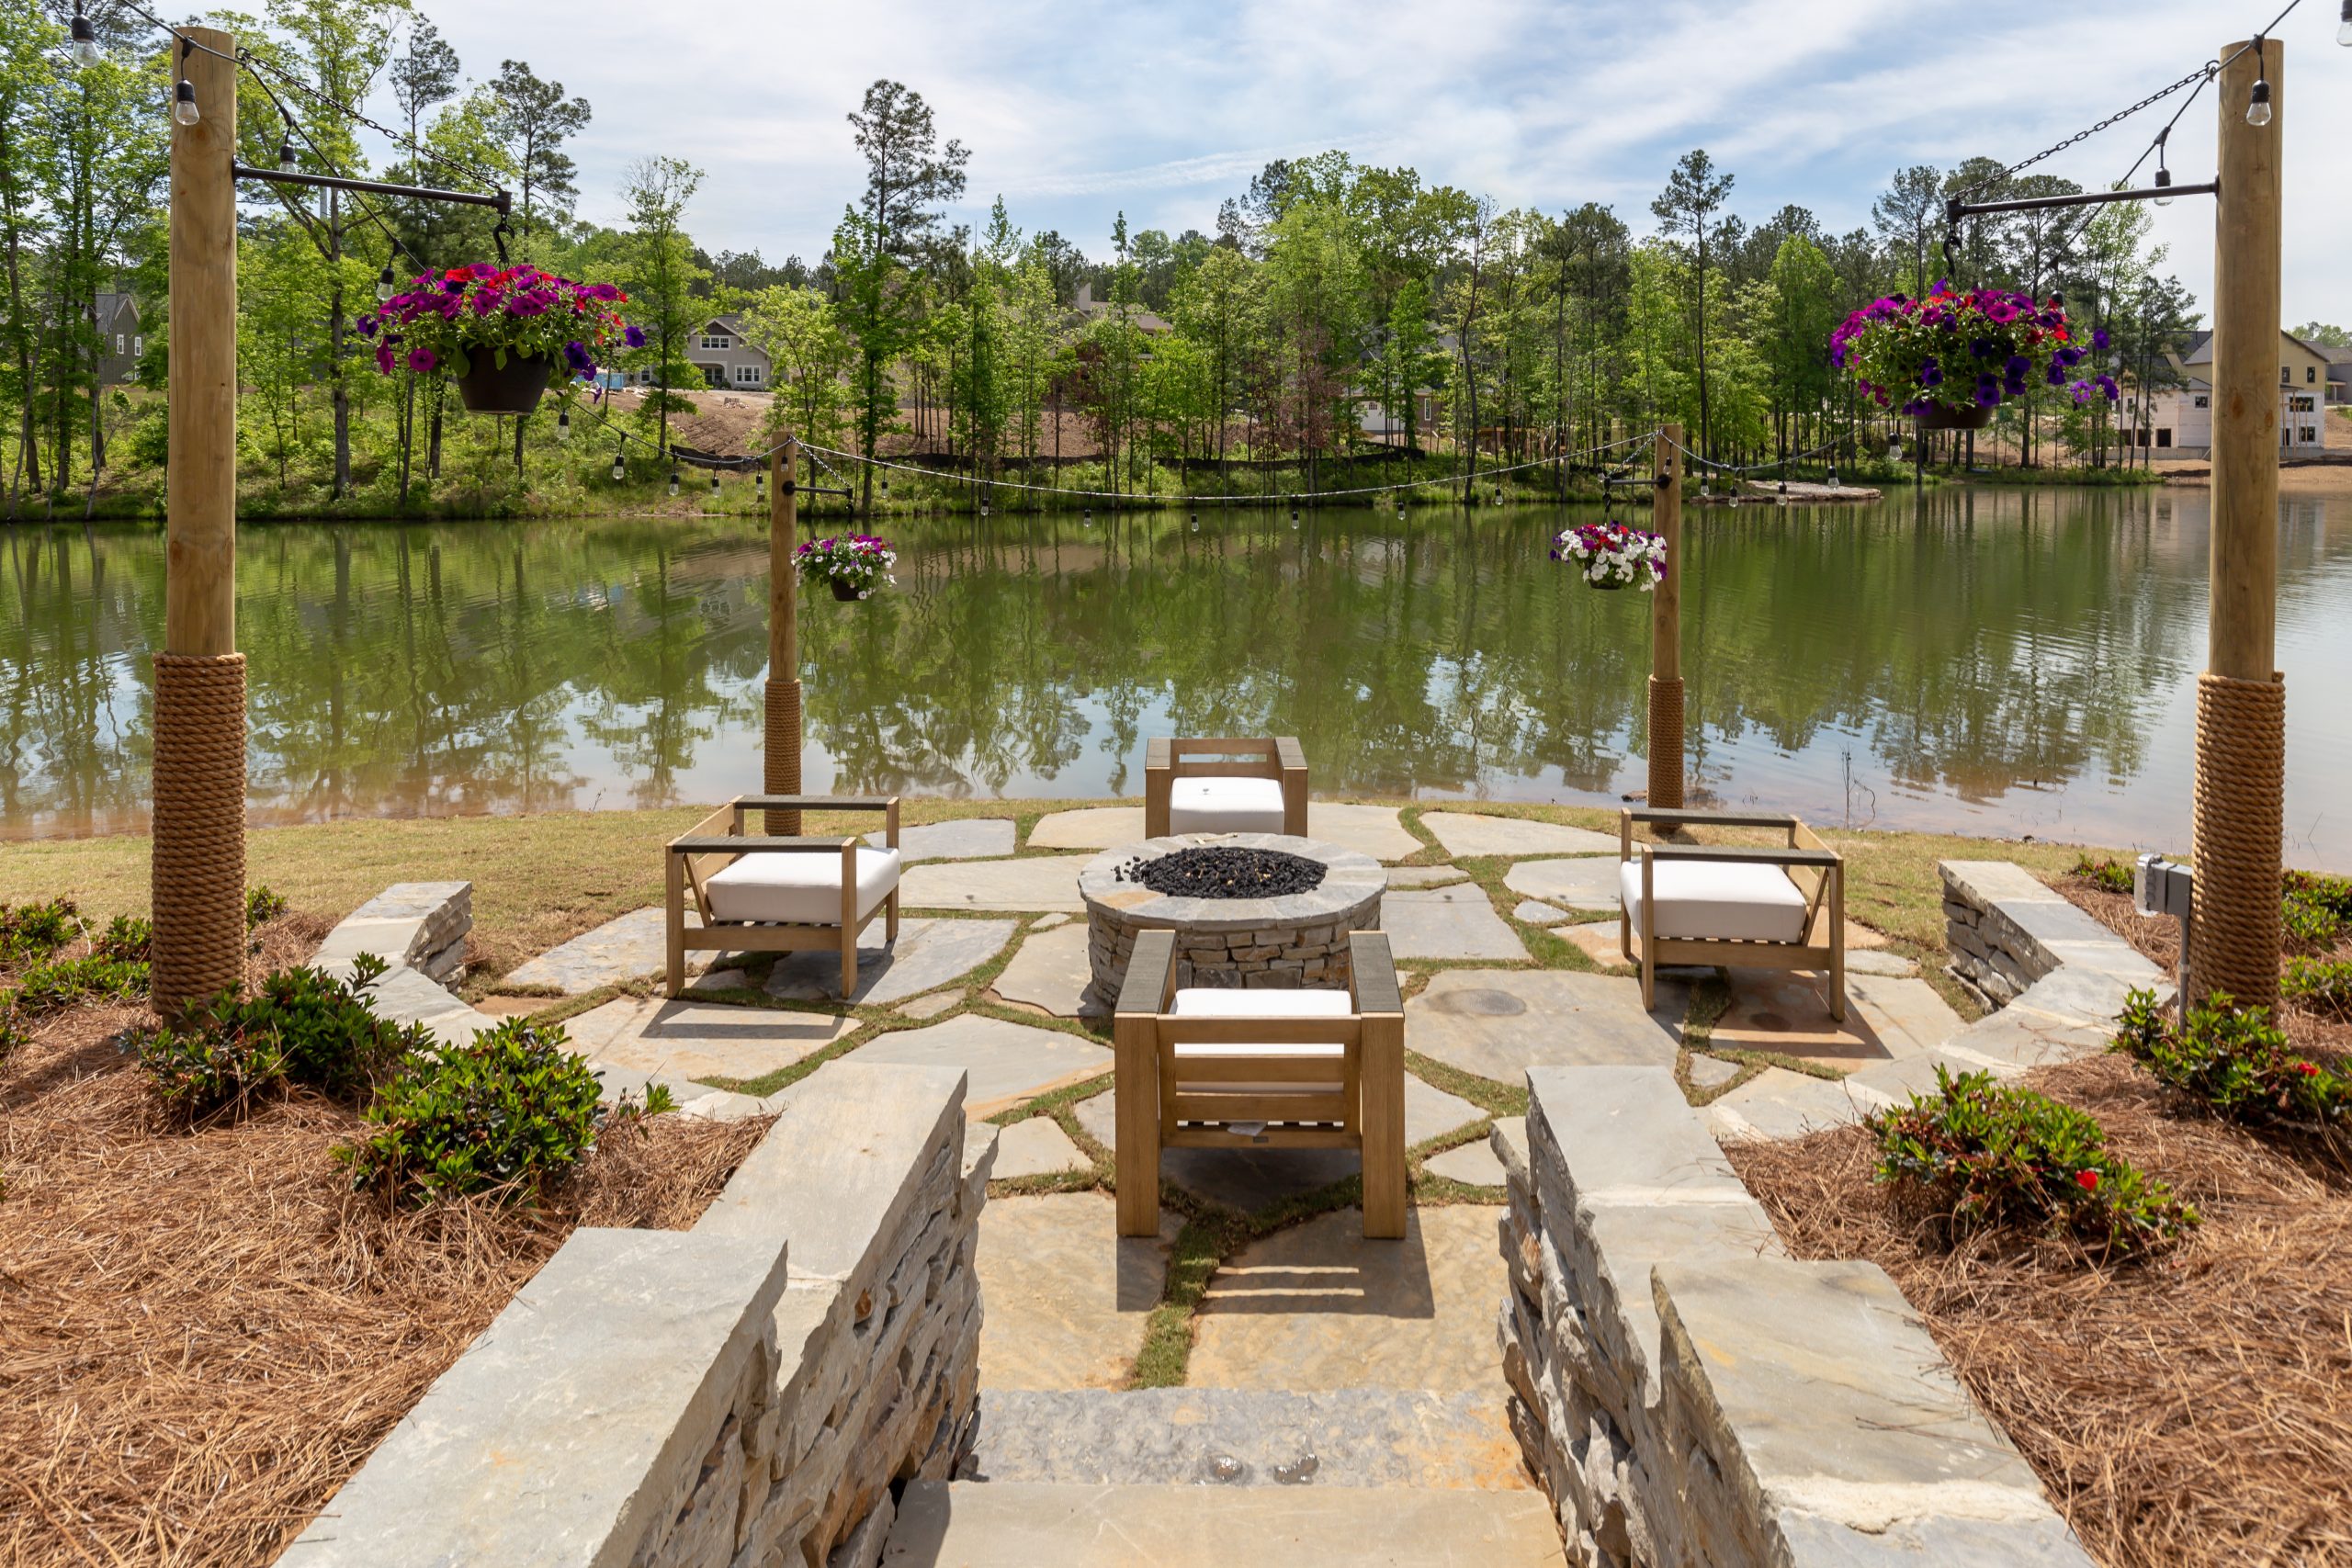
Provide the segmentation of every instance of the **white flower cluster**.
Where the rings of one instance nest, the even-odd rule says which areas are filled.
[[[1596,584],[1637,584],[1645,592],[1652,592],[1663,578],[1666,566],[1666,544],[1662,536],[1625,527],[1607,532],[1598,528],[1566,530],[1555,539],[1555,558],[1575,562],[1588,581]]]

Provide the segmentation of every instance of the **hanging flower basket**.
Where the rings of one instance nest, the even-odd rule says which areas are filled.
[[[1581,525],[1564,531],[1555,537],[1551,553],[1552,559],[1574,565],[1589,586],[1605,592],[1636,586],[1648,592],[1666,579],[1666,542],[1661,536],[1611,519],[1600,523]]]
[[[875,536],[861,534],[802,543],[795,552],[795,562],[803,581],[812,587],[827,586],[838,601],[854,602],[868,598],[879,587],[896,583],[890,570],[896,565],[896,552],[886,541]]]
[[[454,378],[465,409],[477,413],[527,415],[536,410],[546,389],[552,369],[552,362],[544,355],[508,355],[503,352],[475,355],[466,372]]]
[[[2093,331],[2088,347],[2079,343],[2056,299],[2041,304],[2026,294],[1994,288],[1962,290],[1941,279],[1925,300],[1892,295],[1851,314],[1831,337],[1831,362],[1853,377],[1860,391],[1882,408],[1894,407],[1914,417],[1921,430],[1984,429],[1996,409],[2038,387],[2063,389],[2079,405],[2103,395],[2111,403],[2120,396],[2112,376],[2083,363],[2109,347],[2105,329]],[[2081,378],[2078,367],[2098,372]]]
[[[376,339],[375,361],[380,373],[443,374],[456,381],[466,408],[478,413],[525,414],[534,412],[560,363],[566,381],[594,376],[600,355],[617,346],[642,346],[643,332],[625,322],[615,308],[628,298],[616,285],[577,283],[525,265],[503,266],[482,264],[419,276],[409,288],[358,321],[361,334]]]

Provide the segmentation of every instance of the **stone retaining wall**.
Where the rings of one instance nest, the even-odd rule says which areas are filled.
[[[365,953],[382,958],[390,966],[368,991],[377,1011],[399,1023],[422,1023],[445,1044],[463,1044],[495,1022],[456,997],[446,987],[462,975],[464,955],[471,927],[470,882],[394,884],[349,915],[329,932],[311,963],[341,979],[350,977],[355,959]]]
[[[2090,1563],[2010,1443],[1975,1409],[1889,1277],[1873,1264],[1792,1261],[1666,1067],[1535,1068],[1523,1145],[1498,1128],[1510,1199],[1500,1233],[1510,1278],[1498,1323],[1513,1426],[1528,1464],[1552,1498],[1575,1568],[1827,1568],[1882,1562],[2086,1566]]]
[[[579,1229],[432,1389],[278,1560],[283,1568],[424,1568],[465,1562],[523,1568],[873,1568],[893,1519],[898,1484],[948,1476],[969,1441],[976,1403],[980,1304],[974,1256],[992,1144],[979,1143],[967,1163],[962,1072],[838,1061],[786,1091],[775,1126],[690,1232]]]

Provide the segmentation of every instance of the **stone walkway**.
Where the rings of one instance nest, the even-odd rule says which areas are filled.
[[[888,1005],[934,990],[996,957],[1019,930],[1015,919],[964,919],[902,917],[898,942],[887,942],[885,923],[877,920],[860,936],[857,985],[849,1001],[860,1005]],[[786,999],[836,1003],[840,998],[841,967],[836,953],[814,952],[778,957],[765,985],[768,994]]]

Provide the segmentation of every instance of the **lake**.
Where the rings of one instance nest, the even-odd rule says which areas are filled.
[[[1298,734],[1320,789],[1398,796],[1611,803],[1645,784],[1647,596],[1589,591],[1545,558],[1549,535],[1598,508],[1385,513],[1249,511],[1095,518],[887,519],[901,554],[898,589],[860,605],[803,597],[808,788],[986,797],[1137,795],[1145,739],[1157,734]],[[1694,783],[1721,805],[1792,809],[1819,823],[2052,837],[2184,851],[2191,801],[2194,677],[2204,662],[2209,501],[2204,491],[1949,489],[1854,506],[1691,510],[1683,611]],[[709,801],[759,788],[766,549],[761,517],[427,525],[266,524],[243,531],[238,557],[239,645],[249,655],[252,820],[607,808]],[[76,836],[144,826],[153,651],[163,629],[164,540],[159,527],[0,527],[0,648],[6,663],[0,838]],[[2296,863],[2352,870],[2352,498],[2282,502],[2279,659],[2290,678],[2289,855]]]

